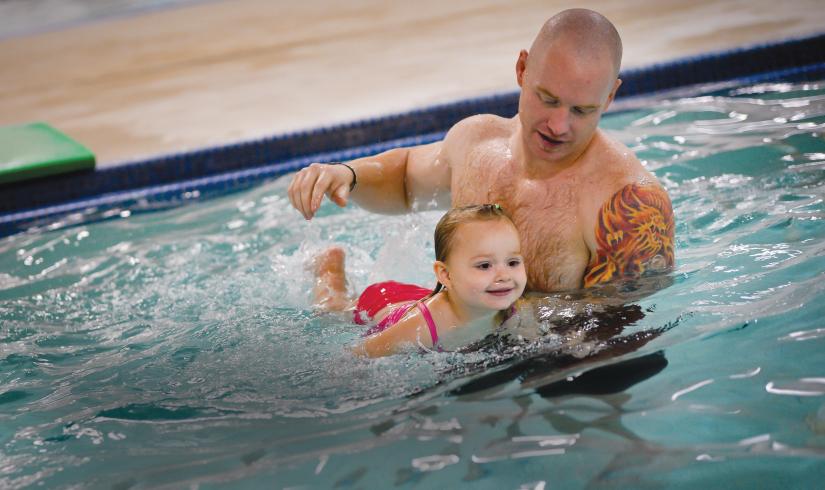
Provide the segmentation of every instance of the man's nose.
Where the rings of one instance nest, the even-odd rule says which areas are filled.
[[[556,107],[549,110],[546,121],[547,127],[552,136],[561,136],[567,133],[570,127],[569,118],[569,110],[565,107]]]

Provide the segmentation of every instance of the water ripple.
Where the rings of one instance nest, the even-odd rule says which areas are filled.
[[[672,471],[688,474],[697,464],[721,485],[730,482],[709,462],[776,457],[776,468],[787,475],[824,458],[822,449],[804,442],[822,432],[824,383],[816,363],[823,338],[825,251],[825,89],[819,84],[767,84],[673,101],[615,116],[626,123],[610,130],[633,149],[669,190],[677,219],[677,271],[654,282],[547,295],[520,312],[527,318],[505,336],[487,338],[466,352],[403,355],[380,360],[355,359],[346,348],[361,335],[348,318],[319,315],[309,307],[306,260],[329,243],[346,245],[352,292],[383,278],[423,283],[430,281],[431,230],[440,212],[388,217],[327,205],[307,224],[286,203],[287,177],[250,190],[182,207],[82,212],[34,231],[0,240],[0,420],[12,435],[0,448],[0,486],[198,486],[265,486],[276,480],[287,486],[381,485],[387,481],[435,486],[453,479],[484,485],[490,469],[513,475],[503,486],[541,488],[546,482],[522,473],[524,458],[538,461],[560,486],[614,487],[666,486]],[[758,486],[743,473],[739,486]]]
[[[765,390],[770,393],[779,395],[800,396],[821,396],[825,395],[825,378],[802,378],[798,380],[791,380],[771,381],[765,386]]]

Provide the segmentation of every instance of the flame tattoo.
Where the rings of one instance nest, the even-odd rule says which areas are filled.
[[[602,207],[595,231],[597,246],[597,252],[585,271],[584,283],[585,287],[613,280],[638,278],[648,271],[662,271],[672,268],[675,262],[674,249],[674,219],[670,200],[666,192],[658,186],[652,185],[629,184],[617,192]]]

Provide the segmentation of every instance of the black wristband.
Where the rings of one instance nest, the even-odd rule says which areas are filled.
[[[353,168],[349,165],[345,163],[341,162],[330,162],[329,164],[343,165],[344,166],[349,169],[352,174],[353,178],[351,185],[350,183],[349,191],[352,192],[355,188],[357,184],[357,177],[355,172]]]

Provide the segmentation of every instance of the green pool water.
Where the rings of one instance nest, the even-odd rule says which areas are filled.
[[[376,360],[355,359],[346,348],[362,333],[345,318],[316,315],[309,306],[307,259],[329,243],[345,246],[353,292],[383,278],[430,284],[431,232],[440,211],[390,217],[328,205],[308,224],[287,203],[288,176],[253,189],[153,213],[141,206],[70,216],[57,223],[0,240],[0,488],[645,488],[817,488],[825,474],[825,93],[823,84],[747,86],[607,115],[602,126],[633,149],[670,191],[677,221],[677,270],[642,291],[601,291],[537,297],[522,338],[489,339],[476,350],[458,353],[411,354]]]

